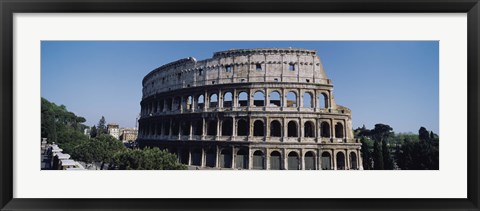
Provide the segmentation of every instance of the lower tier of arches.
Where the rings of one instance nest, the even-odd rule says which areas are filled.
[[[177,155],[178,161],[189,166],[195,166],[203,168],[222,169],[242,169],[265,170],[362,170],[362,162],[360,154],[360,145],[355,143],[343,144],[309,144],[305,145],[293,144],[236,143],[232,142],[202,141],[176,141],[154,140],[139,140],[140,147],[158,147],[162,149],[167,150],[171,153]]]

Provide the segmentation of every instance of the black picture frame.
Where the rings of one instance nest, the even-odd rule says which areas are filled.
[[[478,0],[410,0],[406,1],[392,0],[339,0],[335,1],[327,0],[261,0],[251,1],[233,0],[229,1],[221,0],[143,0],[139,1],[131,0],[92,0],[88,1],[72,0],[0,0],[1,18],[1,23],[0,27],[1,35],[0,47],[2,52],[0,59],[1,68],[0,97],[2,101],[0,116],[0,158],[0,204],[1,210],[50,210],[57,209],[64,210],[68,209],[85,210],[117,210],[121,209],[142,210],[222,210],[226,209],[239,210],[368,210],[376,209],[389,210],[417,210],[422,209],[435,210],[439,209],[448,210],[479,210],[479,143],[478,113],[479,77],[479,22],[480,6]],[[344,13],[467,13],[468,39],[468,157],[468,188],[467,199],[307,199],[162,199],[23,199],[13,198],[13,120],[13,112],[15,108],[13,103],[13,15],[16,13],[119,13],[201,13],[205,12],[214,13],[277,13],[281,12],[292,13]]]

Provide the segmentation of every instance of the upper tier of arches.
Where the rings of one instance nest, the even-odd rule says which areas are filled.
[[[143,88],[143,97],[145,98],[154,94],[185,88],[222,84],[241,83],[270,82],[294,82],[299,83],[332,84],[326,75],[320,60],[315,51],[300,49],[245,49],[231,51],[217,52],[213,58],[199,61],[192,57],[176,61],[162,66],[152,71],[146,75],[142,82]]]

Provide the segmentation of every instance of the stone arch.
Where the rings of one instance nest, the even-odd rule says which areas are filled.
[[[191,165],[197,166],[201,166],[202,162],[202,150],[200,148],[196,148],[192,150],[191,157],[192,161],[191,159]]]
[[[209,107],[214,108],[218,106],[218,94],[216,93],[214,93],[210,95],[209,100]]]
[[[312,97],[313,95],[309,92],[304,92],[303,97],[303,107],[306,108],[313,108],[314,106],[313,97]]]
[[[235,159],[235,168],[240,169],[248,169],[248,152],[247,150],[242,148],[237,151]]]
[[[253,134],[254,132],[253,136],[262,136],[266,135],[264,133],[265,130],[264,123],[262,120],[255,120],[254,123],[254,129]]]
[[[170,135],[170,120],[166,119],[165,121],[164,119],[163,130],[163,135],[168,136]]]
[[[288,155],[288,161],[287,159],[288,166],[288,170],[299,170],[300,168],[300,162],[298,153],[294,151],[291,151]]]
[[[297,122],[292,120],[290,121],[289,121],[287,126],[288,128],[287,132],[288,130],[287,136],[290,137],[298,137],[298,129]]]
[[[223,168],[231,168],[232,160],[232,153],[231,149],[222,149],[220,153],[220,159],[219,157],[220,167]]]
[[[186,136],[190,135],[190,126],[191,122],[187,121],[183,121],[181,124],[181,127],[182,135]]]
[[[198,96],[197,97],[197,109],[201,109],[200,110],[204,108],[204,104],[205,102],[204,95],[202,94]]]
[[[165,100],[164,99],[160,99],[159,102],[159,111],[162,112],[163,112],[165,107],[164,108]]]
[[[199,136],[203,135],[203,120],[198,120],[195,122],[194,129],[194,135],[199,135]]]
[[[232,118],[225,118],[222,122],[222,136],[232,136]]]
[[[270,153],[270,169],[273,170],[280,170],[282,169],[282,165],[281,154],[279,151],[274,151]]]
[[[209,120],[207,124],[207,135],[212,136],[216,136],[217,134],[217,120]]]
[[[323,93],[319,94],[318,99],[319,104],[318,102],[319,109],[320,108],[328,108],[328,96],[327,94],[322,92]]]
[[[182,149],[180,152],[180,161],[183,165],[184,164],[188,165],[190,155],[188,154],[190,154],[188,149]]]
[[[350,161],[349,159],[350,163],[350,169],[354,169],[354,170],[358,169],[357,161],[357,157],[355,152],[351,152],[349,157]]]
[[[177,136],[178,136],[180,132],[180,126],[179,122],[180,121],[174,120],[173,119],[171,128],[172,134],[170,135]]]
[[[279,92],[277,91],[272,91],[269,96],[269,106],[276,106],[281,107],[281,96]]]
[[[241,91],[238,95],[238,106],[240,107],[244,107],[248,106],[248,96],[247,92],[243,91]]]
[[[321,166],[322,170],[329,170],[333,169],[331,167],[332,163],[331,156],[329,152],[323,152],[321,155]]]
[[[344,134],[343,129],[344,131],[343,124],[339,122],[337,122],[335,126],[335,137],[338,138],[344,138]]]
[[[309,138],[315,137],[315,127],[313,122],[311,121],[306,121],[304,124],[304,137],[311,137]]]
[[[313,151],[309,151],[305,153],[304,160],[305,166],[305,170],[314,170],[316,169],[315,154]]]
[[[295,107],[299,106],[297,104],[297,96],[296,92],[292,91],[291,91],[287,93],[287,107]]]
[[[338,152],[336,155],[337,170],[345,170],[345,156],[343,152]]]
[[[185,102],[186,100],[185,105],[186,103],[185,109],[191,110],[193,107],[193,97],[191,96],[189,96],[185,98]]]
[[[321,137],[328,138],[330,138],[330,126],[328,122],[322,122],[321,125]]]
[[[256,150],[253,154],[253,169],[265,169],[265,158],[264,153],[260,150]]]
[[[167,98],[166,103],[166,107],[167,105],[166,110],[168,111],[172,111],[172,102],[173,102],[172,98]]]
[[[232,107],[233,101],[233,96],[232,92],[228,92],[230,91],[224,93],[223,102],[223,107]]]
[[[254,94],[253,101],[254,99],[254,105],[257,106],[265,106],[265,96],[264,92],[260,91],[256,91]]]
[[[239,119],[237,123],[237,136],[248,136],[249,132],[249,128],[248,123],[246,119]]]
[[[270,127],[270,136],[273,137],[281,137],[282,135],[282,128],[281,123],[277,120],[273,120],[272,122],[271,120]]]
[[[176,96],[178,97],[175,97],[173,102],[174,108],[173,110],[177,110],[177,111],[181,110],[181,102],[182,102],[180,97]]]
[[[206,151],[205,159],[206,159],[205,161],[205,165],[208,167],[215,167],[216,165],[216,150],[213,148],[211,148]]]

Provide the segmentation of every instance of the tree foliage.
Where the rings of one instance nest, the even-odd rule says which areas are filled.
[[[186,166],[178,162],[176,155],[171,154],[164,150],[161,150],[157,148],[146,148],[142,149],[129,149],[122,151],[117,152],[113,157],[113,163],[118,169],[123,170],[185,170]]]
[[[413,169],[418,170],[435,169],[439,169],[439,136],[423,127],[419,129],[418,134],[408,133],[403,133],[395,134],[390,126],[383,124],[376,124],[374,129],[370,130],[364,127],[358,128],[354,131],[355,136],[360,139],[362,146],[361,154],[362,152],[363,169],[368,170],[372,169],[379,170],[402,169]]]
[[[88,138],[83,134],[83,130],[87,127],[83,123],[86,121],[85,118],[77,116],[73,113],[68,111],[64,105],[59,106],[54,103],[50,102],[45,98],[41,98],[41,137],[46,138],[49,143],[55,142],[59,144],[71,145],[71,142],[86,140]]]

